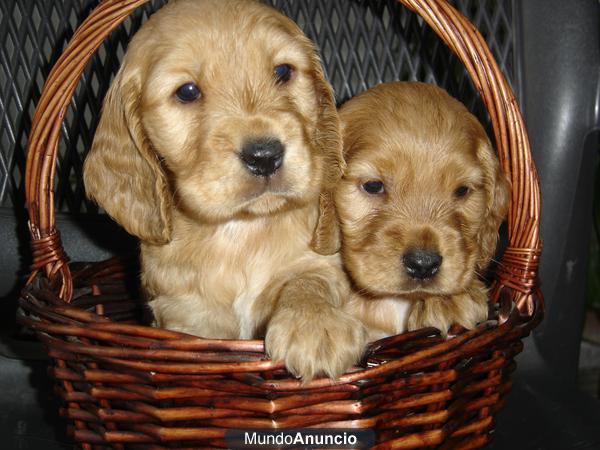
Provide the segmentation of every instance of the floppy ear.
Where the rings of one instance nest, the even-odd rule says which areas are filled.
[[[315,56],[313,63],[315,66],[313,70],[315,89],[318,101],[319,108],[314,141],[315,148],[324,156],[324,168],[323,189],[327,190],[335,187],[343,175],[345,168],[345,161],[343,155],[343,145],[341,132],[340,119],[337,111],[333,89],[326,79],[318,56]]]
[[[485,269],[493,257],[495,253],[498,237],[498,232],[499,228],[507,214],[510,197],[510,184],[508,178],[502,169],[489,141],[486,139],[480,146],[478,150],[478,156],[484,170],[485,178],[485,186],[487,199],[486,212],[481,225],[478,236],[478,241],[480,246],[479,257],[477,264],[477,269]]]
[[[334,202],[333,192],[330,190],[321,193],[319,201],[319,215],[317,223],[311,243],[311,246],[315,252],[324,255],[331,255],[336,253],[340,250],[341,242],[339,223]]]
[[[319,217],[311,244],[314,251],[324,255],[334,254],[340,249],[340,235],[339,226],[333,200],[333,190],[343,175],[345,168],[345,162],[343,156],[343,147],[340,126],[340,120],[337,112],[333,89],[326,79],[319,57],[315,52],[313,58],[313,71],[315,90],[317,96],[319,109],[313,145],[322,156],[324,161],[322,188],[319,204]]]
[[[113,82],[104,102],[102,115],[97,128],[92,146],[84,165],[84,181],[88,197],[96,202],[131,234],[144,241],[156,244],[163,244],[169,242],[171,233],[170,198],[167,177],[160,165],[158,155],[154,152],[142,126],[140,112],[141,83],[138,74],[128,68],[125,62]]]

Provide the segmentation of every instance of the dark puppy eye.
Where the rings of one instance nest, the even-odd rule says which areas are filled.
[[[175,94],[180,101],[184,103],[188,103],[192,102],[196,100],[200,97],[201,93],[199,88],[196,84],[192,83],[186,83],[178,88]]]
[[[275,65],[273,72],[276,79],[277,83],[283,84],[287,83],[291,79],[293,72],[293,68],[288,64],[281,64],[276,66]]]
[[[382,194],[384,191],[384,184],[382,181],[376,180],[372,180],[374,181],[369,181],[363,184],[362,185],[363,190],[368,193],[374,195],[378,194]]]
[[[454,196],[457,198],[462,198],[466,196],[470,191],[469,187],[465,186],[459,186],[454,192]]]

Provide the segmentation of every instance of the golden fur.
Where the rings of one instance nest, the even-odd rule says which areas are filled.
[[[343,131],[346,172],[335,193],[335,203],[341,226],[343,260],[356,288],[348,309],[367,325],[372,339],[429,326],[438,328],[445,334],[450,324],[457,323],[469,329],[488,317],[486,285],[476,276],[486,268],[494,254],[499,227],[507,211],[509,186],[483,128],[462,104],[437,87],[421,83],[393,82],[380,85],[348,101],[340,110]],[[429,278],[419,279],[410,276],[403,258],[409,251],[423,249],[440,255],[442,259],[439,271]],[[369,194],[362,185],[367,182],[381,180],[384,186],[383,193]]]
[[[252,338],[265,336],[267,350],[273,359],[283,361],[291,371],[307,380],[320,373],[336,377],[359,359],[366,335],[359,321],[341,310],[349,291],[330,234],[335,232],[334,216],[326,206],[332,202],[331,190],[343,172],[342,146],[333,93],[325,79],[315,47],[292,21],[259,2],[244,0],[173,0],[151,17],[132,39],[120,70],[108,94],[93,145],[85,164],[86,192],[132,234],[141,239],[142,283],[158,326],[210,338]],[[240,160],[240,150],[247,141],[260,138],[278,139],[286,146],[282,167],[270,177],[254,176]],[[180,86],[193,81],[201,91],[199,99],[185,104],[174,96]],[[286,63],[294,69],[290,82],[280,83],[275,79],[274,67]]]

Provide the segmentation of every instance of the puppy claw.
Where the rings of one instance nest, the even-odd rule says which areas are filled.
[[[347,314],[332,307],[327,312],[299,321],[297,315],[292,311],[282,311],[274,316],[268,328],[265,343],[267,352],[273,360],[283,362],[290,373],[306,382],[311,381],[315,376],[324,375],[332,379],[336,379],[354,365],[358,363],[363,353],[367,339],[366,330],[360,321]]]

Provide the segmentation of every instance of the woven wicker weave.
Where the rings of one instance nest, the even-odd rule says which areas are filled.
[[[28,146],[26,189],[34,263],[32,275],[21,297],[18,321],[36,331],[54,362],[50,373],[57,379],[57,394],[65,401],[61,413],[70,419],[72,435],[85,448],[146,445],[150,448],[187,447],[223,447],[226,428],[325,427],[371,428],[377,430],[377,448],[479,448],[488,441],[494,418],[510,385],[509,377],[515,366],[513,358],[522,348],[521,340],[542,320],[543,304],[536,280],[540,253],[538,180],[519,108],[513,94],[478,31],[445,0],[401,0],[404,5],[418,13],[463,62],[488,109],[502,166],[512,181],[512,198],[508,221],[509,244],[499,265],[490,295],[498,320],[486,322],[473,331],[459,331],[444,341],[435,330],[425,329],[372,343],[365,359],[365,368],[357,368],[334,382],[323,378],[304,385],[289,376],[281,366],[265,359],[263,341],[230,341],[208,340],[169,331],[136,325],[140,308],[129,280],[137,270],[134,262],[115,259],[101,263],[69,265],[55,226],[53,184],[61,122],[86,63],[108,34],[145,0],[104,0],[78,29],[49,76],[35,114]]]

